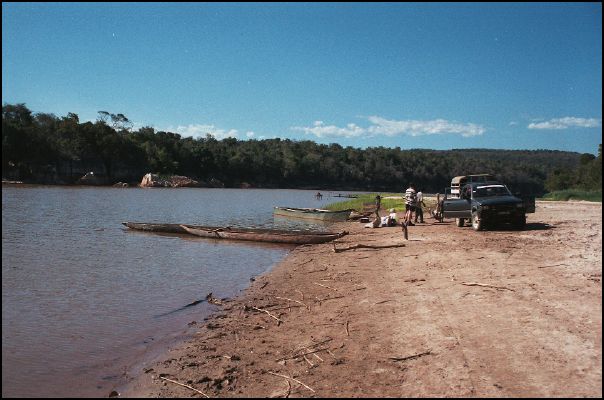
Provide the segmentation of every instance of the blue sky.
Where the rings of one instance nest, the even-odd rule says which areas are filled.
[[[364,148],[374,146],[438,149],[465,148],[546,149],[596,153],[602,137],[602,7],[600,3],[69,3],[2,3],[2,103],[25,103],[33,112],[49,112],[62,117],[73,111],[83,121],[96,119],[100,110],[126,115],[136,128],[147,126],[196,137],[209,133],[219,138],[231,136],[241,140],[280,137]]]

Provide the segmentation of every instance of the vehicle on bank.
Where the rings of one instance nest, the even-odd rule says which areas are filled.
[[[466,220],[471,222],[473,229],[478,231],[488,226],[504,223],[509,223],[518,229],[523,229],[526,224],[526,214],[535,212],[535,196],[526,196],[522,198],[518,195],[513,195],[504,183],[493,180],[484,180],[479,178],[480,182],[474,181],[460,185],[458,193],[452,193],[454,187],[447,189],[442,204],[442,213],[444,218],[455,218],[457,227],[463,227]],[[462,181],[457,176],[454,181]]]
[[[450,193],[450,198],[460,198],[461,188],[468,183],[479,182],[496,181],[495,177],[491,174],[476,174],[470,175],[457,176],[453,178],[451,182]]]

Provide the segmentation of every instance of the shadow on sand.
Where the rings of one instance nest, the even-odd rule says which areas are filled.
[[[491,231],[537,231],[555,229],[556,227],[546,223],[534,222],[530,222],[532,223],[527,223],[523,229],[519,229],[510,224],[502,224],[494,226],[487,226],[484,230]]]

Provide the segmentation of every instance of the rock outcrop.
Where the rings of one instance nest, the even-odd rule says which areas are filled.
[[[170,177],[167,179],[161,179],[158,174],[147,173],[143,177],[141,182],[139,186],[144,187],[201,187],[200,183],[197,181],[185,176],[179,176],[175,175]]]
[[[160,179],[158,175],[150,173],[148,173],[144,175],[140,184],[140,187],[170,187],[168,181]]]
[[[184,176],[172,176],[171,178],[170,176],[170,181],[171,187],[199,187],[201,186],[199,182],[188,177]]]

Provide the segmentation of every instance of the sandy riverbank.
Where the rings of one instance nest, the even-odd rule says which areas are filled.
[[[347,229],[352,233],[336,241],[338,250],[357,244],[377,246],[405,245],[380,249],[353,249],[334,252],[332,243],[298,247],[270,273],[257,279],[243,295],[215,308],[217,312],[199,329],[195,338],[136,372],[127,387],[117,389],[123,397],[204,397],[199,393],[170,381],[180,382],[213,397],[602,397],[602,203],[574,202],[537,202],[537,213],[529,215],[526,231],[505,230],[474,232],[471,227],[457,228],[451,219],[440,224],[427,217],[426,224],[410,227],[408,242],[403,239],[400,227],[368,229],[355,222],[339,223],[333,230]]]

